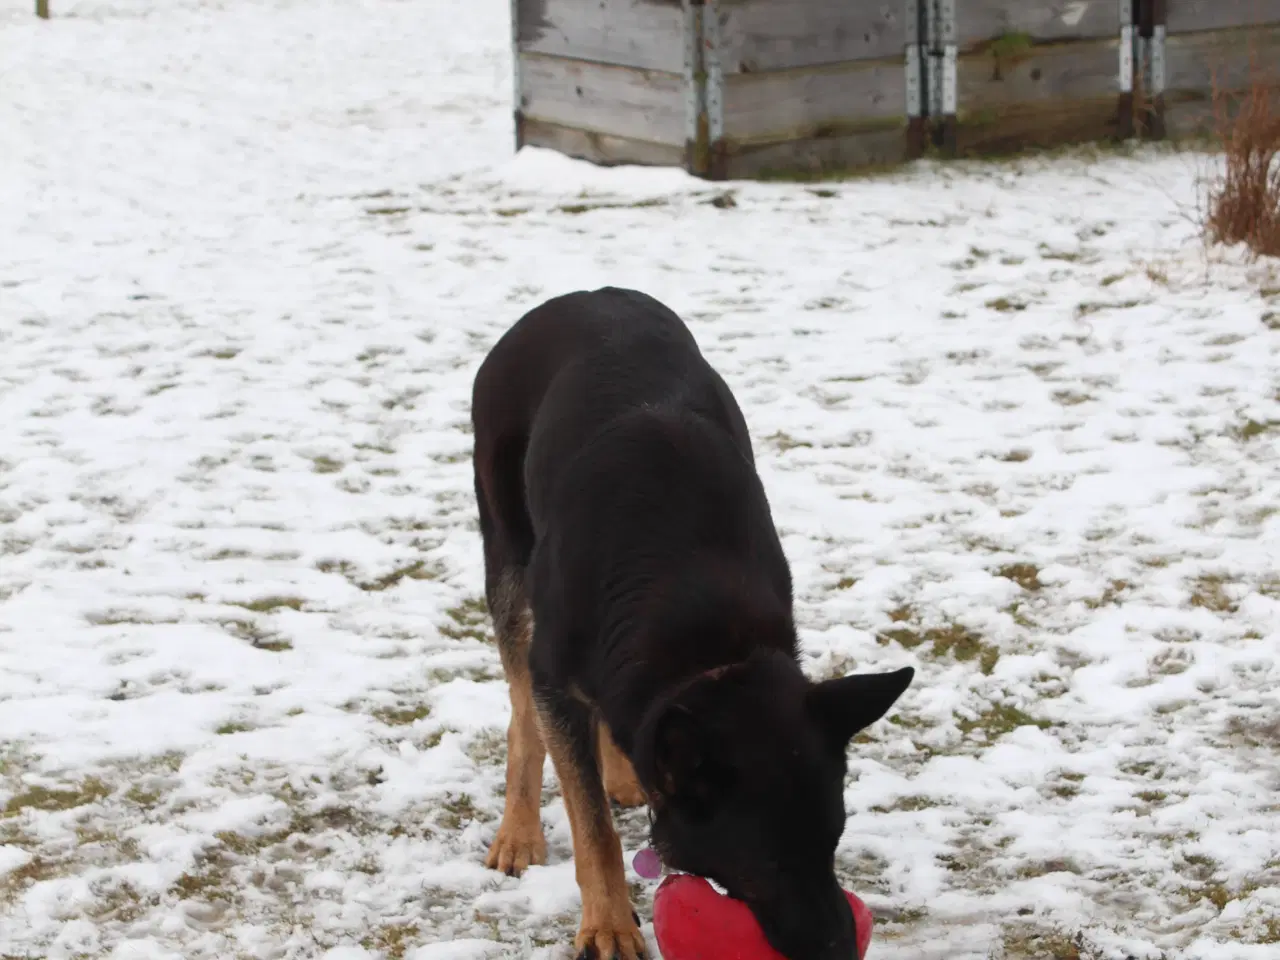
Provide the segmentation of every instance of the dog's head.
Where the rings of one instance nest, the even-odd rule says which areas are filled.
[[[845,826],[844,787],[847,745],[858,732],[884,716],[914,678],[911,667],[883,674],[860,674],[814,684],[806,678],[793,659],[781,653],[770,653],[705,676],[649,711],[636,742],[636,772],[651,793],[654,811],[652,841],[669,868],[711,878],[751,908],[771,945],[790,960],[845,960],[856,955],[853,918],[834,873],[834,852]]]

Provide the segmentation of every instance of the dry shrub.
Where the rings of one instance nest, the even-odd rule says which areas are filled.
[[[1222,172],[1208,185],[1204,227],[1210,240],[1225,244],[1245,243],[1256,255],[1280,257],[1280,108],[1276,101],[1276,89],[1254,64],[1249,88],[1243,93],[1225,92],[1216,83],[1213,96],[1215,125],[1224,153]]]

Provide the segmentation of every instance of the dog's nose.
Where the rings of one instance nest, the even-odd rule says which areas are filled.
[[[792,890],[781,900],[752,907],[768,942],[788,960],[857,960],[855,923],[851,908],[839,887],[833,885],[832,889],[823,889],[815,891]]]

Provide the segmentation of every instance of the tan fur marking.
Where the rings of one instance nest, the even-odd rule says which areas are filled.
[[[540,818],[540,805],[546,750],[539,732],[528,664],[528,649],[532,634],[532,619],[527,606],[514,588],[506,584],[501,590],[500,609],[493,612],[512,708],[512,715],[508,730],[505,807],[502,821],[486,858],[486,866],[517,877],[529,866],[546,862],[546,842]]]
[[[604,787],[609,796],[622,807],[635,807],[643,805],[646,801],[646,795],[640,784],[630,761],[618,747],[605,723],[600,722],[598,728],[599,753]]]
[[[619,838],[615,832],[598,771],[582,771],[574,759],[572,747],[543,713],[543,735],[557,772],[572,834],[576,878],[582,896],[582,920],[575,942],[575,951],[579,954],[592,949],[600,960],[637,960],[645,956],[645,944],[632,911]]]

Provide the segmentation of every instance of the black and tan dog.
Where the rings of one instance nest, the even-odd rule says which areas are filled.
[[[790,573],[756,469],[746,424],[729,388],[703,357],[689,330],[673,312],[645,294],[610,288],[558,297],[529,312],[497,342],[477,373],[473,390],[474,465],[489,603],[512,700],[504,813],[487,865],[513,875],[546,858],[539,806],[545,756],[551,753],[570,823],[583,916],[575,947],[581,957],[634,959],[645,949],[631,904],[608,799],[651,806],[653,843],[669,868],[710,877],[750,906],[771,943],[791,960],[846,960],[854,956],[855,925],[834,873],[834,851],[845,825],[846,746],[855,734],[884,715],[913,679],[912,669],[812,683],[798,667]]]

